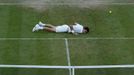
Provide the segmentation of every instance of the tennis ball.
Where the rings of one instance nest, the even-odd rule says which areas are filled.
[[[111,14],[112,12],[110,9],[109,13]]]

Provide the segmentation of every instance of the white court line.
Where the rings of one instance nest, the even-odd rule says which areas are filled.
[[[92,69],[95,68],[95,69],[99,68],[97,69],[101,68],[99,69],[104,68],[134,68],[134,65],[94,65],[90,66],[75,66],[72,68],[79,69],[90,69],[88,68]]]
[[[68,66],[71,66],[70,57],[70,52],[68,43],[68,39],[66,37],[65,39],[66,51],[67,58]],[[72,75],[72,72],[70,67],[69,71],[69,75]]]
[[[71,66],[70,57],[70,52],[68,43],[68,39],[66,37],[65,39],[66,51],[67,54],[68,66]]]
[[[69,68],[74,69],[72,68],[77,69],[89,69],[96,68],[94,69],[100,68],[98,69],[105,68],[134,68],[134,64],[132,65],[92,65],[88,66],[90,65],[86,66],[53,66],[39,65],[6,65],[0,64],[0,68],[44,68],[57,69],[71,69]]]
[[[87,39],[92,40],[134,40],[134,37],[92,37],[90,38],[0,38],[0,40],[63,40],[67,39],[72,40],[89,40]]]
[[[76,3],[78,2],[74,3],[0,3],[0,5],[77,5],[82,3]],[[87,5],[90,4],[96,4],[109,5],[134,5],[134,3],[121,3],[107,2],[99,2],[91,3],[93,2],[90,3],[86,2],[88,3],[83,3]]]
[[[70,66],[52,66],[40,65],[4,65],[0,64],[0,68],[47,68],[48,70],[48,68],[52,69],[50,68],[55,69],[67,69],[72,67]]]
[[[73,66],[72,71],[72,75],[75,75],[75,68]]]

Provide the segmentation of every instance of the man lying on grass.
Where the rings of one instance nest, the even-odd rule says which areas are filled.
[[[78,23],[73,24],[75,25],[69,25],[63,24],[65,25],[56,26],[49,24],[45,24],[41,22],[37,23],[39,24],[36,24],[32,31],[33,32],[41,30],[46,30],[47,31],[59,33],[64,33],[62,32],[67,33],[71,33],[75,35],[84,33],[88,33],[89,32],[89,28],[81,25]]]

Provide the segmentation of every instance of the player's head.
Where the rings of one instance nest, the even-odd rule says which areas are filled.
[[[89,27],[86,27],[86,25],[83,29],[83,33],[88,33],[89,31]]]

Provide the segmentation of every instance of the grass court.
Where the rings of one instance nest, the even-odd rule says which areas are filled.
[[[72,66],[76,66],[105,65],[109,65],[134,64],[134,59],[133,61],[134,55],[134,30],[133,32],[134,24],[134,20],[133,22],[134,16],[134,4],[127,4],[123,5],[113,4],[108,4],[105,8],[101,9],[95,8],[93,9],[89,8],[85,8],[71,7],[66,5],[62,5],[54,6],[42,12],[35,11],[35,9],[22,7],[21,5],[0,5],[0,64],[21,65],[47,65],[52,66],[56,65],[63,66],[68,66],[65,39],[63,38],[68,38],[68,45],[70,53],[70,61]],[[76,36],[71,34],[63,33],[51,33],[42,31],[33,33],[32,30],[35,24],[40,21],[46,23],[50,23],[56,25],[60,25],[65,23],[70,24],[77,21],[81,24],[86,25],[90,27],[90,33]],[[68,70],[62,69],[30,69],[20,68],[22,69],[14,68],[0,68],[0,74],[3,75],[69,75]],[[76,75],[99,75],[130,75],[134,74],[134,68],[121,68],[117,69],[80,69],[76,70]],[[107,11],[111,10],[112,12],[111,14]]]

